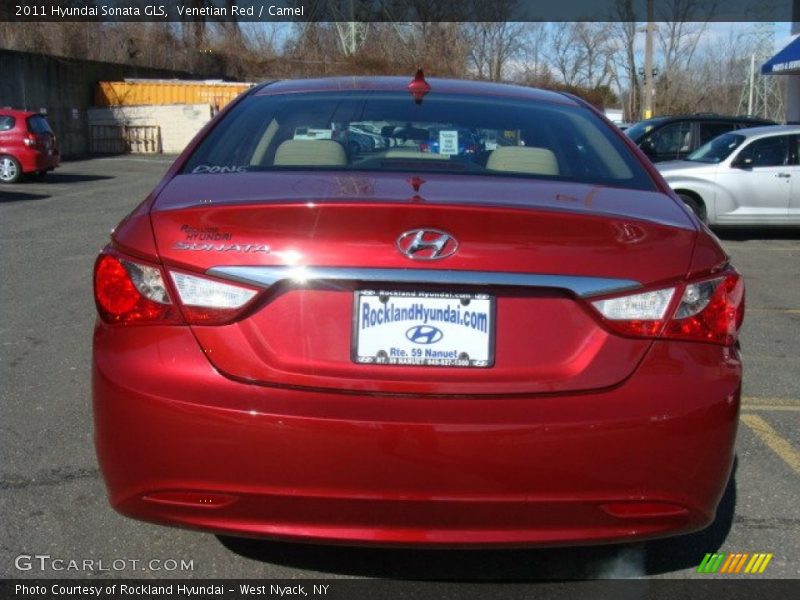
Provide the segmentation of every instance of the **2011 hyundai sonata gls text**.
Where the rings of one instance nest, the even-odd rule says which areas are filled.
[[[737,335],[744,311],[743,282],[714,238],[675,196],[637,148],[589,106],[572,96],[512,86],[424,78],[420,72],[410,85],[406,78],[355,78],[276,82],[256,87],[220,113],[182,154],[149,197],[118,226],[95,264],[94,289],[99,316],[94,336],[93,382],[96,447],[111,504],[128,517],[228,534],[345,543],[432,545],[546,545],[620,541],[684,533],[709,525],[730,475],[742,377]],[[377,142],[352,144],[353,132],[370,131]]]

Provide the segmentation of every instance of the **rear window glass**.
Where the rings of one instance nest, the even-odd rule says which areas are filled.
[[[408,93],[380,92],[339,92],[250,96],[237,105],[198,147],[185,166],[184,173],[231,173],[295,169],[317,171],[419,171],[563,180],[648,190],[655,189],[652,180],[626,146],[602,121],[584,107],[500,98],[442,94],[429,94],[420,105],[415,103]]]
[[[52,133],[52,130],[49,125],[45,117],[37,115],[35,115],[28,118],[27,122],[29,131],[36,134],[43,134]]]
[[[9,115],[0,115],[0,131],[5,131],[13,129],[15,125],[15,118]]]

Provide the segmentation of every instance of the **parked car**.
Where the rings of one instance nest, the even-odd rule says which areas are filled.
[[[723,133],[738,129],[764,125],[775,125],[773,121],[753,117],[737,116],[728,116],[706,113],[693,115],[663,116],[644,120],[626,129],[625,132],[653,162],[682,159],[707,142]]]
[[[385,144],[383,138],[366,133],[357,128],[348,127],[334,132],[333,139],[341,143],[348,151],[352,155],[371,153]]]
[[[20,180],[24,174],[43,175],[59,166],[60,157],[55,136],[45,116],[39,113],[6,109],[0,109],[0,183],[14,183]]]
[[[348,129],[350,132],[366,136],[371,142],[372,149],[377,149],[386,148],[388,144],[385,138],[381,134],[381,130],[379,126],[368,123],[350,123]]]
[[[96,448],[111,503],[120,513],[143,520],[228,534],[337,543],[441,546],[577,544],[635,540],[690,532],[711,524],[732,468],[741,385],[741,365],[737,337],[743,317],[744,283],[713,235],[685,208],[650,163],[641,159],[624,135],[581,99],[554,92],[482,82],[426,80],[420,71],[409,94],[407,78],[347,78],[276,82],[257,86],[231,104],[179,156],[151,195],[118,225],[94,266],[94,293],[98,314],[93,343],[93,398]],[[398,145],[356,160],[334,139],[296,139],[298,127],[325,129],[354,118],[391,129],[401,142],[416,139],[447,117],[471,131],[510,132],[509,141],[473,161]]]
[[[712,225],[781,225],[800,224],[800,162],[798,158],[798,143],[800,139],[800,125],[780,125],[737,130],[715,138],[682,161],[659,163],[658,168],[669,184],[684,201],[703,220]]]

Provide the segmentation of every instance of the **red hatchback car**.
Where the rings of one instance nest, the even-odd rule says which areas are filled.
[[[622,541],[691,532],[711,523],[732,469],[742,372],[737,338],[744,311],[744,283],[713,235],[683,205],[633,143],[590,106],[571,96],[521,87],[423,78],[411,83],[401,78],[353,78],[274,82],[254,88],[222,112],[198,135],[147,199],[121,223],[95,264],[94,290],[99,317],[94,335],[93,382],[96,449],[113,507],[132,518],[229,534],[357,544],[458,545],[543,545]],[[353,123],[384,138],[373,146],[349,150],[338,141]],[[465,131],[479,141],[479,150],[467,153],[458,138]],[[438,151],[427,149],[433,131]]]
[[[14,183],[20,180],[23,175],[31,173],[43,175],[59,166],[60,158],[55,136],[45,116],[39,113],[6,109],[0,109],[0,183]]]

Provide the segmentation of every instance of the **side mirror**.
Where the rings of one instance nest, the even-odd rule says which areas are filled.
[[[739,158],[735,159],[731,166],[738,169],[749,170],[753,168],[753,159],[750,157]]]

